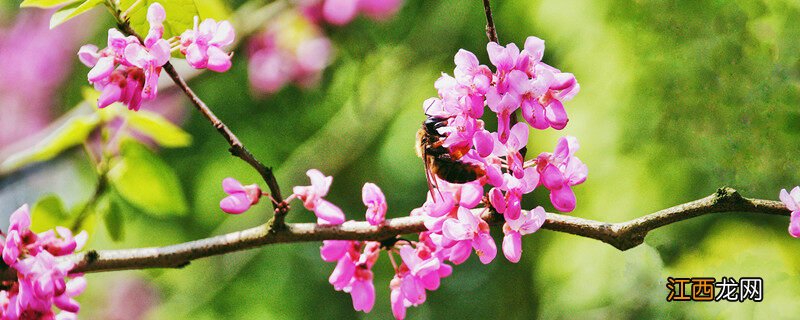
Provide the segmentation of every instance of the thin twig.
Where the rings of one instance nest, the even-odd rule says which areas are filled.
[[[163,66],[163,70],[168,74],[173,81],[186,95],[195,107],[212,125],[226,140],[230,146],[229,151],[232,155],[241,159],[247,163],[257,171],[266,183],[274,200],[273,207],[275,210],[275,215],[271,223],[274,228],[283,228],[285,215],[288,211],[289,207],[284,201],[278,184],[271,167],[266,166],[258,160],[254,156],[243,144],[238,138],[213,112],[194,92],[169,62]],[[141,40],[141,36],[135,32],[127,21],[118,21],[118,27],[123,33],[135,36]]]
[[[490,2],[490,0],[483,0],[483,4],[487,22],[486,27],[486,34],[488,38],[491,42],[499,43],[497,34],[493,19]]]
[[[74,254],[60,259],[71,259],[77,265],[73,272],[98,272],[152,268],[179,268],[187,265],[193,260],[272,244],[322,241],[327,240],[359,240],[384,241],[401,235],[419,233],[427,230],[421,217],[410,216],[387,220],[382,226],[373,226],[364,221],[358,222],[350,221],[338,226],[325,226],[312,223],[287,224],[281,229],[271,229],[268,224],[244,230],[213,237],[169,246],[133,249],[91,251]],[[652,213],[623,223],[610,223],[553,213],[549,213],[542,228],[558,232],[562,232],[601,241],[623,251],[640,245],[649,231],[677,222],[712,213],[727,212],[749,212],[774,215],[788,216],[791,212],[779,201],[743,198],[735,189],[725,187],[710,196]],[[503,224],[503,216],[486,211],[481,217],[492,225]],[[14,275],[8,271],[2,274],[1,279],[13,279]],[[475,209],[476,214],[487,210]]]

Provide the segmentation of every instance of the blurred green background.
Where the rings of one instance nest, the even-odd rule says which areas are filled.
[[[800,184],[796,155],[800,154],[800,2],[787,0],[598,1],[564,0],[556,1],[494,1],[500,43],[522,43],[531,34],[546,40],[545,62],[576,75],[582,90],[566,107],[571,121],[565,131],[531,131],[530,157],[553,148],[558,136],[576,135],[582,146],[577,155],[589,166],[589,179],[577,188],[578,206],[572,215],[610,222],[623,221],[711,194],[720,186],[732,186],[748,197],[776,199],[780,189]],[[460,47],[473,52],[488,65],[483,10],[480,0],[408,1],[394,18],[382,24],[361,18],[342,28],[325,28],[336,47],[336,58],[314,90],[289,87],[272,96],[254,96],[247,84],[246,54],[236,54],[232,71],[222,74],[204,74],[190,81],[192,86],[262,162],[275,166],[285,194],[294,186],[307,184],[306,169],[317,168],[335,179],[328,199],[343,208],[350,219],[363,219],[360,189],[365,181],[377,183],[387,195],[391,217],[403,216],[423,202],[427,188],[422,163],[413,152],[415,133],[424,118],[421,101],[436,94],[433,84],[441,72],[453,72],[453,56]],[[669,225],[650,233],[643,245],[623,253],[601,242],[544,230],[524,238],[523,260],[513,265],[500,256],[490,265],[481,265],[474,257],[461,266],[420,307],[408,309],[410,319],[653,318],[793,318],[800,310],[800,242],[787,235],[788,218],[753,214],[717,214]],[[196,261],[181,270],[131,271],[88,275],[89,289],[80,298],[84,319],[105,318],[116,286],[141,278],[156,291],[155,307],[146,313],[148,319],[311,319],[348,318],[388,319],[391,315],[388,285],[392,273],[385,255],[376,266],[377,301],[371,314],[353,312],[349,295],[335,291],[326,281],[334,265],[320,261],[317,243],[272,246]],[[124,212],[124,240],[114,243],[100,227],[89,246],[96,249],[167,245],[260,225],[270,216],[266,206],[259,206],[243,215],[228,215],[219,211],[220,181],[229,175],[249,184],[260,180],[243,162],[228,155],[225,142],[187,103],[188,118],[183,127],[194,137],[191,147],[161,150],[162,159],[177,171],[190,209],[185,216],[153,217],[129,208]],[[764,277],[764,302],[666,302],[666,277]],[[94,179],[80,153],[61,160],[78,171],[73,187],[54,190],[69,203],[88,198]],[[60,111],[78,102],[86,70],[75,61],[74,75],[58,97]],[[552,211],[545,191],[536,190],[523,207],[542,205]],[[312,221],[313,215],[295,204],[288,221]],[[111,20],[101,17],[94,43],[101,43]],[[20,196],[10,207],[37,200]],[[16,1],[4,8],[12,17]]]

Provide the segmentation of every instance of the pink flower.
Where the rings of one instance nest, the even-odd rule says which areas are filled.
[[[50,252],[53,256],[61,256],[70,254],[83,248],[88,238],[88,234],[85,230],[73,237],[72,232],[68,228],[57,226],[55,234],[51,229],[40,234],[39,235],[39,244],[43,250]]]
[[[789,228],[788,229],[790,235],[796,238],[800,238],[800,187],[796,187],[791,190],[791,193],[787,192],[786,189],[782,189],[779,196],[781,200],[791,212]]]
[[[306,209],[313,211],[318,218],[318,223],[330,224],[335,225],[342,224],[345,220],[345,216],[341,209],[324,199],[328,192],[333,178],[329,176],[325,176],[319,170],[311,169],[306,172],[311,181],[311,186],[296,186],[293,190],[295,195],[302,200]]]
[[[510,115],[518,109],[520,105],[519,96],[515,92],[500,93],[496,87],[492,87],[487,93],[486,98],[487,104],[491,110],[497,114],[498,120],[498,140],[502,143],[506,143],[507,140],[510,133]]]
[[[564,212],[569,212],[575,209],[576,202],[575,196],[571,188],[571,186],[583,183],[586,179],[588,172],[586,165],[581,162],[574,154],[579,147],[577,140],[573,137],[562,137],[558,143],[554,154],[542,153],[537,158],[537,168],[541,175],[541,184],[551,191],[550,198],[552,203],[557,210]]]
[[[394,15],[400,8],[403,2],[402,0],[359,0],[359,6],[362,12],[366,15],[373,19],[378,20],[384,20]]]
[[[22,206],[13,213],[10,218],[10,224],[3,248],[3,260],[7,265],[12,267],[16,265],[22,253],[28,250],[27,246],[37,243],[38,236],[30,230],[31,221],[28,204]]]
[[[168,42],[162,38],[163,34],[163,22],[165,18],[164,8],[159,3],[154,3],[148,10],[147,17],[150,23],[150,30],[143,44],[135,37],[131,36],[126,37],[114,28],[108,30],[107,48],[98,51],[97,47],[93,45],[84,45],[78,52],[79,59],[86,65],[92,68],[87,75],[88,79],[101,94],[98,100],[98,107],[103,108],[115,102],[121,102],[131,110],[139,110],[142,102],[153,100],[157,95],[157,86],[162,66],[168,62],[171,48]]]
[[[217,22],[213,19],[208,18],[198,25],[198,16],[194,17],[194,28],[186,31],[180,36],[181,43],[180,48],[190,66],[197,69],[207,68],[210,70],[218,72],[224,72],[230,69],[231,65],[231,55],[225,52],[222,48],[233,43],[235,36],[233,26],[227,21]]]
[[[505,256],[508,260],[515,263],[519,261],[521,254],[521,237],[536,231],[542,226],[546,219],[546,214],[543,208],[540,206],[530,211],[523,210],[521,215],[515,220],[507,220],[503,227],[503,231],[505,235],[503,242],[502,249]]]
[[[79,311],[79,304],[72,298],[82,292],[86,284],[83,278],[68,275],[75,265],[71,260],[57,260],[56,257],[71,254],[82,247],[86,241],[87,233],[83,232],[74,237],[68,229],[61,227],[56,227],[57,233],[50,230],[37,235],[29,230],[31,219],[26,204],[12,214],[10,227],[3,246],[3,257],[8,266],[17,272],[17,280],[4,282],[4,289],[0,290],[0,318],[5,319],[68,319]],[[53,310],[53,305],[63,311],[57,318]],[[66,280],[73,277],[71,281]]]
[[[335,25],[344,25],[350,22],[356,15],[358,11],[358,0],[325,0],[322,7],[322,14],[326,21]]]
[[[319,27],[311,22],[308,18],[289,10],[270,22],[264,31],[252,37],[248,46],[248,74],[251,85],[255,90],[272,94],[291,82],[303,87],[309,87],[317,83],[322,73],[330,62],[333,54],[332,44]]]
[[[459,208],[458,215],[458,219],[449,219],[445,221],[442,229],[443,241],[448,242],[443,246],[452,248],[449,260],[456,264],[464,262],[469,256],[473,248],[482,263],[487,264],[493,260],[497,252],[496,246],[492,238],[489,233],[489,225],[469,210],[464,208]]]
[[[366,213],[367,221],[372,225],[380,225],[385,219],[387,209],[387,205],[385,197],[380,188],[376,185],[372,183],[366,183],[362,189],[362,200],[367,209]]]
[[[480,65],[476,56],[472,53],[466,50],[460,49],[455,56],[454,61],[456,65],[454,72],[455,78],[459,84],[469,87],[474,92],[484,94],[487,92],[491,84],[492,78],[491,70],[486,65]]]
[[[220,207],[224,212],[232,214],[239,214],[245,212],[253,205],[257,204],[262,194],[261,190],[257,184],[253,184],[244,186],[238,181],[230,177],[224,179],[222,183],[223,190],[229,195],[220,201]]]
[[[440,261],[435,257],[427,253],[426,258],[419,257],[421,252],[409,246],[404,246],[400,248],[400,254],[404,264],[408,271],[402,277],[402,282],[401,287],[403,292],[404,298],[413,304],[419,304],[424,302],[426,298],[425,290],[434,290],[438,288],[440,283],[440,278],[438,272]]]
[[[374,305],[375,297],[375,291],[373,281],[373,274],[371,269],[378,257],[380,250],[380,243],[376,242],[365,242],[363,248],[363,253],[360,252],[361,244],[357,241],[343,241],[334,240],[330,241],[325,241],[321,250],[321,255],[324,261],[330,262],[337,261],[337,265],[329,278],[329,282],[333,285],[335,290],[347,292],[351,294],[354,309],[358,311],[370,312]]]
[[[402,4],[402,0],[316,0],[318,1],[311,0],[301,4],[302,10],[308,17],[315,21],[321,18],[327,22],[339,26],[348,24],[361,12],[373,19],[378,20],[384,20],[394,15],[399,9]]]

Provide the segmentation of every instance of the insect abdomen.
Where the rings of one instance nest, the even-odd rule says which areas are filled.
[[[441,158],[432,157],[433,161],[433,165],[431,166],[432,172],[440,178],[451,183],[456,183],[461,184],[473,181],[486,174],[480,166],[465,163],[458,161],[439,159]]]

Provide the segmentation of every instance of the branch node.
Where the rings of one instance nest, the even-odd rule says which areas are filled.
[[[730,187],[726,186],[719,188],[716,192],[714,196],[714,200],[713,200],[715,204],[724,202],[731,203],[737,203],[743,201],[744,199],[739,192],[735,189]]]
[[[91,250],[86,252],[86,263],[89,264],[90,264],[98,260],[99,258],[99,253],[95,250]]]

